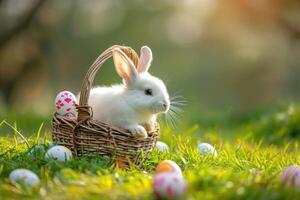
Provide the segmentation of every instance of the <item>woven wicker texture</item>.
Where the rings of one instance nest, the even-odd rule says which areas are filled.
[[[159,133],[159,125],[156,123],[156,127],[146,128],[148,130],[148,137],[144,139],[140,138],[135,138],[129,131],[115,127],[113,127],[101,121],[93,120],[93,115],[92,108],[87,103],[95,76],[97,72],[106,60],[112,56],[113,49],[120,48],[132,61],[136,67],[139,59],[137,53],[129,47],[114,45],[102,53],[91,66],[86,75],[82,85],[80,98],[78,108],[78,115],[77,119],[73,119],[61,116],[56,113],[54,113],[52,121],[52,129],[53,141],[59,145],[63,145],[71,149],[76,156],[90,155],[109,156],[127,166],[131,164],[139,165],[153,149],[157,140]]]

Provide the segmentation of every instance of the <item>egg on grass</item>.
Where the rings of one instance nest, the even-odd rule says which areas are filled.
[[[166,143],[159,141],[157,141],[156,144],[155,148],[159,151],[161,152],[165,152],[169,153],[169,147]]]
[[[78,104],[77,101],[77,100],[74,94],[68,91],[63,91],[59,93],[56,98],[55,101],[56,112],[60,115],[66,117],[77,117],[77,112],[76,108]]]
[[[48,159],[53,159],[64,162],[65,161],[70,161],[72,158],[72,154],[71,150],[70,150],[66,147],[59,145],[57,145],[50,148],[45,155],[45,158]]]
[[[213,146],[207,143],[201,143],[199,144],[198,144],[197,148],[201,155],[204,156],[208,154],[214,157],[217,157],[218,153],[217,155],[217,152]]]
[[[45,146],[41,144],[36,144],[38,145],[35,145],[30,149],[29,154],[31,157],[43,157],[46,152],[46,148]]]
[[[167,172],[172,172],[177,174],[181,176],[182,176],[182,172],[180,167],[173,161],[169,160],[165,160],[161,162],[157,165],[156,170],[156,172],[157,174]]]
[[[40,180],[38,176],[33,172],[27,169],[16,169],[12,171],[9,176],[10,181],[14,184],[16,184],[18,183],[26,187],[31,187],[39,184],[40,182]]]
[[[281,184],[285,185],[286,187],[290,187],[292,186],[296,188],[298,190],[300,190],[300,167],[295,164],[294,164],[285,168],[281,173],[280,180]]]
[[[153,189],[155,196],[159,199],[175,199],[182,196],[186,191],[187,190],[187,186],[186,182],[183,177],[183,176],[176,174],[178,173],[170,172],[163,172],[165,173],[161,173],[157,174],[153,180]]]

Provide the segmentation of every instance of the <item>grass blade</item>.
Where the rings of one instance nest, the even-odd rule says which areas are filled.
[[[14,134],[18,135],[26,144],[28,148],[30,147],[29,143],[25,137],[15,128],[16,127],[16,123],[14,128],[14,126],[13,126],[4,120],[2,121],[3,123],[4,124],[8,126],[13,130],[14,130]]]

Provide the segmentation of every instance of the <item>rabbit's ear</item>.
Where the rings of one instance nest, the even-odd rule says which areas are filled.
[[[152,53],[151,49],[147,46],[143,46],[141,49],[140,54],[140,56],[137,69],[139,73],[143,72],[147,72],[150,67],[152,60]]]
[[[133,63],[121,49],[117,48],[113,50],[113,58],[115,67],[118,74],[128,83],[132,82],[136,78],[138,73]]]

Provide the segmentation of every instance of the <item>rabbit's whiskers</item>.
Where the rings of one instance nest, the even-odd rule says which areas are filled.
[[[180,96],[174,96],[170,98],[170,106],[169,110],[165,115],[165,121],[168,127],[172,129],[175,129],[177,126],[178,121],[182,118],[183,109],[181,107],[185,106],[187,103],[187,102],[184,97]]]

